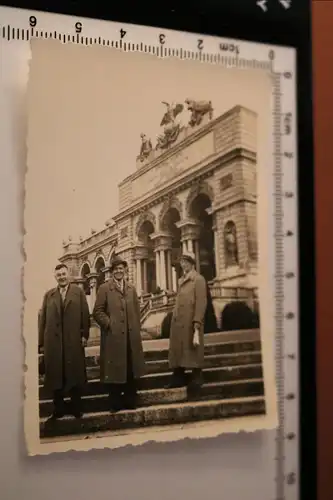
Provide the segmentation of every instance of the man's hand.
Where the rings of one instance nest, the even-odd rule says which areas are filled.
[[[199,330],[196,326],[194,329],[193,344],[194,347],[198,347],[200,343],[199,338]]]
[[[87,347],[87,339],[83,337],[81,340],[83,348]]]

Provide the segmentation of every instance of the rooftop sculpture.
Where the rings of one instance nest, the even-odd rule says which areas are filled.
[[[162,150],[166,149],[176,141],[182,128],[180,123],[176,119],[179,114],[183,112],[184,108],[184,105],[180,103],[172,104],[163,101],[162,103],[167,107],[159,126],[164,127],[162,134],[158,135],[155,148],[153,148],[151,139],[147,138],[146,134],[142,133],[140,134],[141,140],[141,144],[139,158],[141,162],[145,161],[153,150]],[[189,127],[193,128],[201,124],[204,117],[207,113],[210,121],[213,117],[213,111],[212,102],[206,100],[198,101],[188,98],[185,101],[187,109],[191,114],[188,124]]]

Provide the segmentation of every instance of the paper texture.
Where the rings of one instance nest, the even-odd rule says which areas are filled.
[[[26,358],[24,419],[27,448],[30,455],[140,444],[149,441],[172,441],[187,438],[213,437],[222,433],[274,428],[277,424],[274,357],[274,307],[268,276],[273,255],[268,222],[269,199],[268,178],[272,175],[271,76],[265,71],[226,68],[210,64],[121,51],[103,47],[84,47],[47,40],[32,40],[28,91],[28,151],[25,206],[24,331]],[[100,329],[93,313],[96,300],[112,277],[110,266],[115,254],[127,261],[126,279],[139,298],[141,338],[146,374],[140,377],[136,408],[112,412],[108,407],[108,384],[100,381]],[[58,293],[54,267],[61,262],[66,264],[75,296],[62,317],[63,325],[68,321],[70,331],[75,331],[76,297],[83,295],[90,313],[89,346],[84,347],[87,381],[82,388],[83,415],[79,418],[68,415],[52,420],[54,392],[44,387],[43,355],[38,356],[38,319],[42,318],[43,339],[54,337],[65,352],[59,363],[77,363],[81,355],[65,349],[67,327],[61,326],[50,301],[41,306],[46,292]],[[182,289],[180,259],[183,252],[193,255],[196,268],[209,288],[204,339],[204,369],[196,398],[189,397],[187,387],[169,388],[173,368],[169,365],[171,348],[165,316],[174,311]],[[107,351],[105,363],[131,364],[126,353]],[[53,354],[44,344],[45,363],[56,378],[57,369]],[[193,306],[190,292],[183,300],[185,309]],[[136,362],[136,352],[132,350],[132,364]],[[191,377],[193,366],[185,366]],[[175,336],[185,327],[181,322]],[[131,345],[127,330],[127,345]]]

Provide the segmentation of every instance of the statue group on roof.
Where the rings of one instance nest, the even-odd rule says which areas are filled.
[[[157,136],[156,150],[162,150],[171,146],[177,139],[181,129],[181,125],[177,119],[178,115],[184,111],[184,105],[180,103],[170,103],[162,101],[162,104],[166,105],[166,110],[162,118],[160,125],[163,129],[163,133]],[[205,115],[208,115],[210,121],[213,117],[213,109],[211,101],[197,101],[187,98],[185,102],[187,109],[191,114],[188,126],[193,128],[200,125]],[[150,138],[147,138],[146,134],[141,133],[141,145],[139,157],[142,162],[148,157],[153,149],[152,143]]]

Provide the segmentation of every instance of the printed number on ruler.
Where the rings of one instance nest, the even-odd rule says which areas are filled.
[[[185,33],[168,30],[159,31],[155,28],[133,25],[123,25],[99,20],[98,33],[93,21],[88,19],[76,20],[68,16],[58,16],[42,13],[38,13],[29,16],[25,11],[25,22],[23,26],[18,27],[13,18],[13,22],[6,24],[2,22],[2,38],[9,40],[22,40],[27,41],[34,37],[52,38],[60,40],[64,43],[69,42],[87,45],[97,44],[126,50],[147,52],[162,57],[167,57],[171,56],[213,63],[221,63],[226,65],[264,69],[270,69],[270,62],[264,45],[236,40],[224,39],[217,37]],[[55,20],[51,17],[58,17],[61,29],[55,29]]]
[[[19,40],[28,42],[32,37],[54,38],[64,43],[68,42],[89,45],[97,44],[121,49],[127,51],[136,51],[147,52],[162,57],[174,56],[184,59],[195,59],[205,62],[241,68],[256,68],[271,71],[275,83],[273,91],[274,113],[273,139],[274,145],[274,161],[273,170],[274,182],[275,212],[272,216],[272,227],[274,227],[276,252],[275,259],[276,348],[276,373],[278,393],[279,426],[276,433],[276,483],[275,500],[296,500],[298,496],[298,408],[297,404],[298,384],[298,369],[297,362],[298,344],[297,273],[298,269],[297,240],[297,194],[296,189],[297,170],[296,135],[295,51],[291,49],[197,34],[192,34],[141,26],[120,24],[106,21],[82,19],[39,12],[31,13],[0,7],[1,31],[2,39],[9,41]]]

